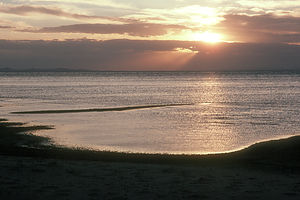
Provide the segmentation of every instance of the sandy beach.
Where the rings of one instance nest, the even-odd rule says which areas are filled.
[[[238,167],[200,166],[141,164],[127,163],[84,161],[75,161],[51,159],[37,159],[25,157],[21,157],[1,156],[0,167],[1,178],[0,179],[1,191],[0,195],[1,199],[238,199],[242,198],[247,199],[298,199],[300,188],[299,174],[284,172],[268,172],[260,170],[252,170]]]
[[[256,144],[244,150],[233,153],[203,156],[199,155],[158,155],[128,154],[112,152],[94,152],[86,150],[62,149],[58,147],[45,147],[38,142],[41,138],[31,135],[27,135],[23,137],[24,142],[27,142],[27,146],[10,143],[10,147],[3,144],[10,139],[5,138],[5,133],[16,134],[20,132],[48,128],[46,127],[31,127],[2,120],[0,130],[1,135],[0,178],[0,199],[7,199],[242,199],[299,199],[300,195],[299,150],[300,138],[296,136],[292,138]]]

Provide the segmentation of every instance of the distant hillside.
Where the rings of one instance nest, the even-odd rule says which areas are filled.
[[[75,69],[63,68],[48,68],[44,69],[38,68],[34,68],[18,69],[6,67],[3,68],[0,68],[0,72],[83,72],[85,71],[88,72],[92,70]]]

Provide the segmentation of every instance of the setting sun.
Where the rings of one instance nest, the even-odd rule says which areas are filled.
[[[204,33],[199,33],[193,34],[193,40],[206,42],[210,43],[214,43],[221,42],[222,40],[222,36],[220,34],[209,32],[202,32]]]

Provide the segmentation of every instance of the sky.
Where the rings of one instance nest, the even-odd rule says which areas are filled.
[[[160,70],[164,71],[175,70],[210,71],[255,70],[300,70],[300,0],[153,0],[149,1],[135,0],[1,0],[0,5],[0,68],[27,69],[31,68],[44,69],[53,69],[60,68],[113,71],[125,70],[139,71]]]

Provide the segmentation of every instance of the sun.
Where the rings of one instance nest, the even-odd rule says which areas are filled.
[[[197,33],[193,34],[193,40],[197,41],[201,41],[209,43],[215,43],[220,42],[222,41],[222,37],[221,35],[217,33],[208,32],[205,32],[201,33]]]

